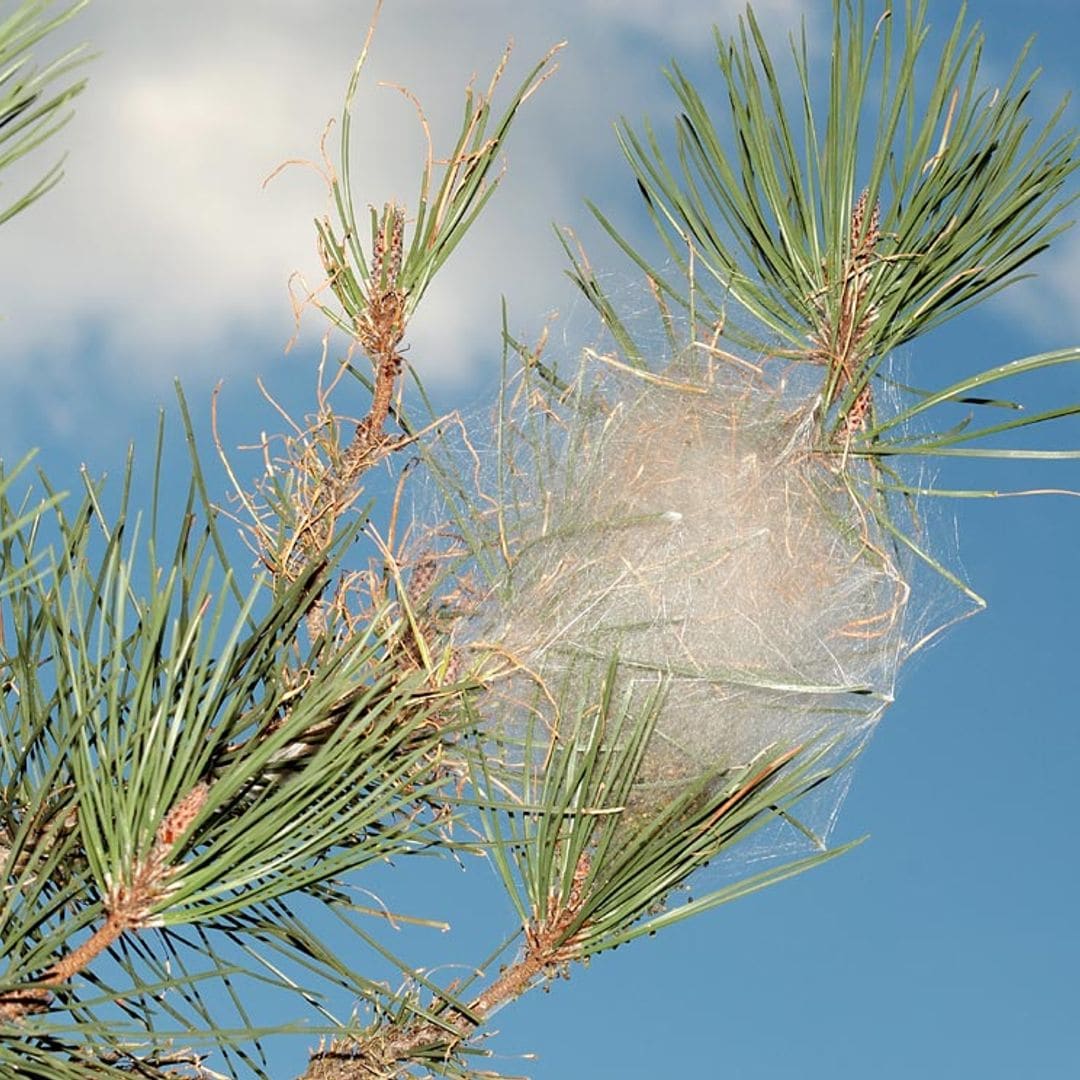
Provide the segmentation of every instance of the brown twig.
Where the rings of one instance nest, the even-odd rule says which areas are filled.
[[[389,1080],[410,1075],[406,1070],[422,1054],[429,1058],[434,1052],[448,1059],[462,1042],[471,1036],[498,1007],[522,995],[539,980],[553,976],[579,957],[579,939],[583,928],[573,929],[586,898],[585,887],[592,866],[587,852],[581,854],[566,897],[551,893],[545,914],[538,913],[524,930],[525,948],[522,957],[509,966],[463,1010],[445,1002],[439,1022],[425,1021],[397,1030],[378,1028],[362,1039],[335,1040],[329,1047],[320,1047],[312,1056],[302,1080]]]
[[[61,985],[86,968],[102,953],[128,932],[152,925],[156,908],[170,892],[169,883],[176,869],[171,860],[174,850],[205,804],[209,794],[209,785],[200,781],[163,817],[155,835],[155,841],[148,855],[136,863],[127,877],[114,883],[107,889],[104,900],[105,921],[89,938],[52,965],[34,984],[0,993],[0,1018],[17,1020],[28,1014],[47,1010],[52,998],[50,988]]]
[[[826,366],[828,373],[826,384],[830,391],[824,407],[830,408],[841,396],[846,388],[859,378],[863,341],[877,314],[873,306],[867,307],[866,300],[872,281],[872,267],[877,257],[876,251],[880,238],[880,209],[877,204],[868,212],[868,191],[863,190],[852,211],[849,236],[849,250],[842,267],[839,300],[835,314],[822,302],[817,303],[821,322],[813,338],[814,346],[810,359]],[[873,406],[871,386],[866,383],[856,394],[843,415],[844,429],[849,436],[864,428]]]

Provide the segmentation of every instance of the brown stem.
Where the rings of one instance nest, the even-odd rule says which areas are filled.
[[[849,250],[843,262],[838,308],[832,315],[833,321],[824,320],[815,337],[816,349],[810,357],[828,368],[828,380],[831,387],[830,398],[825,404],[828,408],[840,398],[848,384],[856,380],[862,360],[861,352],[866,335],[877,314],[873,308],[865,309],[865,301],[873,283],[872,269],[880,236],[878,206],[868,207],[868,191],[864,190],[853,208],[850,226]],[[849,435],[865,427],[867,418],[872,408],[872,391],[867,383],[859,391],[843,416],[845,430]]]
[[[398,1030],[379,1030],[362,1040],[336,1040],[313,1054],[301,1080],[388,1080],[409,1075],[403,1070],[416,1061],[419,1052],[437,1049],[449,1057],[460,1043],[473,1034],[496,1008],[522,995],[543,976],[554,974],[578,957],[578,934],[570,930],[584,900],[584,887],[590,871],[589,855],[583,851],[574,874],[569,893],[565,898],[552,894],[545,917],[525,928],[526,952],[520,960],[510,966],[463,1011],[449,1005],[444,1018],[445,1026],[430,1021]]]
[[[372,361],[375,380],[369,414],[357,424],[351,442],[345,447],[333,469],[318,486],[315,499],[304,515],[298,534],[303,533],[301,544],[308,561],[321,557],[334,537],[336,518],[356,497],[359,491],[356,480],[384,455],[405,443],[385,435],[384,430],[403,365],[403,357],[398,349],[405,334],[407,294],[396,285],[403,256],[404,210],[391,204],[384,208],[382,225],[375,239],[370,286],[363,312],[356,317],[354,326],[355,338]],[[308,631],[314,639],[321,636],[327,629],[327,603],[321,594],[313,603],[307,615]],[[335,255],[326,266],[332,280],[338,259]],[[321,518],[327,519],[321,528],[314,527]]]
[[[85,968],[98,956],[118,940],[129,927],[123,919],[111,913],[107,917],[105,923],[97,929],[87,941],[73,950],[49,968],[40,981],[40,986],[54,986],[66,981]]]
[[[529,952],[522,960],[506,969],[499,978],[470,1005],[471,1012],[482,1017],[489,1015],[494,1008],[523,994],[534,980],[553,966],[553,960]]]
[[[159,824],[150,853],[133,867],[130,882],[121,882],[110,890],[105,900],[106,920],[89,938],[51,966],[34,984],[0,993],[0,1019],[17,1020],[28,1014],[46,1010],[53,997],[47,988],[62,984],[87,967],[126,932],[146,926],[150,920],[155,906],[167,892],[167,883],[174,870],[169,864],[170,855],[197,817],[209,795],[209,785],[200,781],[172,807]]]
[[[31,1013],[47,1011],[53,995],[47,988],[62,984],[87,967],[103,952],[116,942],[127,930],[136,928],[143,923],[122,899],[115,910],[109,910],[105,922],[85,941],[52,965],[33,985],[19,988],[0,994],[0,1017],[10,1020],[17,1020]],[[126,898],[134,902],[139,898],[132,894]]]
[[[539,976],[556,965],[552,959],[545,960],[530,950],[521,960],[507,968],[492,985],[470,1004],[468,1013],[450,1006],[445,1016],[445,1026],[430,1021],[396,1030],[379,1030],[362,1039],[335,1039],[326,1047],[321,1047],[311,1055],[307,1069],[298,1080],[397,1080],[408,1075],[404,1070],[417,1059],[418,1053],[436,1048],[449,1057],[460,1043],[473,1034],[496,1007],[522,995]]]

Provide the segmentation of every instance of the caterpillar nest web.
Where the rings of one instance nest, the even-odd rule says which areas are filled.
[[[502,743],[539,751],[595,703],[614,663],[614,697],[631,713],[661,701],[639,779],[663,799],[665,787],[718,768],[738,769],[774,747],[792,747],[820,737],[845,745],[866,735],[893,694],[908,588],[879,527],[854,496],[851,484],[859,465],[814,451],[813,399],[794,395],[782,381],[672,369],[662,375],[626,372],[594,356],[585,362],[571,391],[553,403],[552,395],[519,393],[502,422],[501,484],[488,540],[503,569],[453,632],[455,649],[467,651],[488,687],[476,703],[483,723]]]

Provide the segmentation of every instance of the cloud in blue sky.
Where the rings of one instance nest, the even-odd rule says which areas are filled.
[[[372,5],[326,1],[304,4],[220,5],[203,1],[181,5],[93,5],[69,29],[100,53],[88,70],[92,80],[60,142],[69,153],[66,181],[33,211],[7,227],[7,250],[21,253],[3,264],[4,351],[26,376],[40,372],[43,354],[67,366],[91,330],[105,359],[99,379],[152,380],[202,370],[226,375],[249,362],[225,351],[239,333],[283,344],[292,332],[285,280],[293,269],[317,280],[311,219],[327,206],[315,172],[290,169],[263,191],[262,180],[286,157],[317,157],[319,135],[340,109],[345,82],[364,36]],[[386,5],[357,109],[357,193],[361,200],[412,199],[424,147],[411,105],[379,80],[405,84],[420,97],[443,149],[456,132],[464,83],[472,73],[485,82],[510,37],[516,42],[507,91],[556,40],[569,39],[558,75],[527,106],[511,141],[506,187],[427,301],[412,334],[415,354],[438,353],[432,376],[457,376],[471,360],[479,337],[496,341],[499,292],[508,293],[515,309],[542,311],[561,294],[561,258],[550,231],[551,221],[582,220],[582,196],[602,194],[619,162],[609,123],[621,111],[668,111],[658,68],[672,54],[708,53],[711,21],[732,22],[737,3],[683,2],[674,18],[667,5],[602,1],[509,5],[487,0],[394,0]],[[762,8],[790,25],[799,4],[779,0]]]
[[[263,190],[262,180],[285,158],[317,157],[319,136],[339,110],[345,83],[366,31],[372,4],[325,0],[226,5],[199,0],[186,4],[92,5],[67,30],[100,53],[87,70],[92,80],[60,142],[69,153],[66,179],[45,201],[6,227],[5,251],[19,254],[0,263],[0,315],[9,386],[46,380],[80,397],[110,387],[161,391],[173,377],[236,376],[280,363],[281,348],[293,333],[286,283],[293,270],[318,281],[311,222],[328,204],[317,174],[290,168]],[[551,222],[587,228],[586,195],[606,204],[635,197],[610,129],[614,117],[651,114],[663,125],[673,109],[659,68],[673,55],[706,68],[712,49],[710,23],[732,33],[742,0],[689,0],[661,5],[650,0],[555,0],[542,4],[507,4],[496,0],[388,0],[357,106],[356,194],[360,201],[412,200],[425,147],[411,105],[380,79],[406,85],[422,102],[443,151],[458,129],[462,86],[472,73],[485,83],[509,37],[516,42],[506,90],[557,40],[568,39],[557,75],[523,109],[510,142],[505,185],[427,297],[410,333],[412,355],[429,380],[445,384],[472,371],[479,357],[498,353],[499,295],[507,295],[513,322],[533,328],[569,295]],[[1080,248],[1072,243],[1044,267],[1039,289],[1016,294],[1013,311],[1076,327],[1074,305],[1063,303],[1080,269]],[[828,5],[802,0],[773,0],[755,7],[779,47],[805,17],[812,44],[822,48]],[[47,421],[61,429],[74,422],[54,396]],[[317,317],[304,323],[311,343],[322,331]],[[47,150],[30,163],[27,178],[42,168]],[[257,362],[250,344],[268,350]],[[0,423],[15,423],[10,406]]]

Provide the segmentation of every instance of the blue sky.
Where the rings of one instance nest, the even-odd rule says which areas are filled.
[[[547,1079],[700,1077],[746,1078],[1066,1077],[1080,1069],[1075,973],[1080,965],[1080,875],[1071,810],[1080,757],[1076,692],[1079,498],[969,502],[955,508],[964,570],[991,605],[903,670],[897,699],[859,765],[835,839],[871,834],[870,842],[826,867],[619,951],[499,1013],[500,1069]],[[286,280],[295,269],[315,278],[311,218],[325,209],[325,194],[312,171],[292,168],[263,190],[261,181],[285,158],[314,158],[326,120],[335,114],[371,10],[365,2],[218,4],[93,4],[69,33],[100,52],[73,121],[57,141],[69,152],[66,181],[41,204],[5,228],[0,266],[0,455],[9,461],[35,445],[54,480],[69,486],[79,464],[115,472],[133,436],[148,450],[156,412],[179,375],[205,428],[210,387],[220,378],[232,441],[251,441],[273,420],[257,401],[256,374],[298,412],[307,406],[322,327],[308,314],[296,347],[283,354],[293,330]],[[624,269],[590,226],[581,201],[590,196],[646,235],[609,124],[619,114],[665,122],[672,110],[659,69],[674,55],[708,86],[712,21],[732,32],[736,3],[618,0],[510,4],[489,0],[388,0],[361,99],[357,189],[363,199],[412,198],[421,146],[411,108],[377,80],[406,84],[423,102],[436,131],[453,132],[462,83],[474,71],[483,83],[509,37],[516,41],[511,81],[558,40],[569,39],[559,70],[516,121],[504,186],[426,300],[410,335],[411,356],[442,401],[475,408],[491,390],[497,367],[500,294],[507,295],[513,329],[533,337],[552,311],[571,305],[551,221],[576,227],[602,270]],[[1076,342],[1080,334],[1080,233],[1072,233],[1034,267],[1040,275],[906,350],[913,372],[996,363]],[[451,921],[454,933],[412,942],[417,963],[478,963],[512,923],[487,869],[433,869],[426,863],[384,880],[399,905]],[[974,0],[969,12],[986,26],[988,79],[1003,76],[1029,33],[1045,75],[1030,108],[1042,118],[1072,85],[1080,11],[1071,0],[1039,0],[1023,5]],[[755,7],[776,44],[803,15],[820,50],[829,4],[774,0]],[[1004,466],[988,483],[1003,488],[1080,488],[1080,465]],[[1034,391],[1043,400],[1080,400],[1080,372],[1062,370]],[[947,27],[959,5],[931,0],[934,26]],[[298,1072],[304,1045],[298,1045],[279,1075]]]

